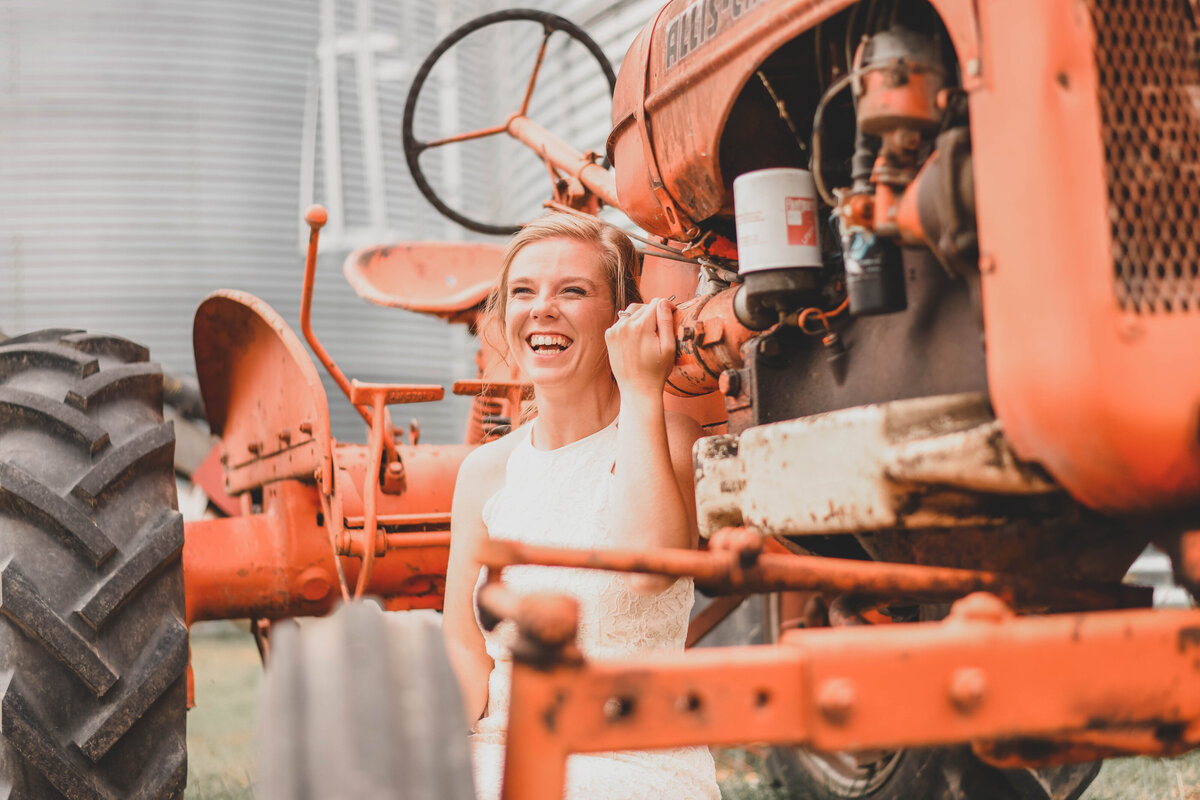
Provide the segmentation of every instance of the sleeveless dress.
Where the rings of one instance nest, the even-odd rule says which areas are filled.
[[[603,430],[558,449],[546,451],[531,446],[532,423],[511,435],[523,437],[507,459],[505,486],[486,501],[481,515],[491,537],[539,545],[596,549],[616,547],[608,517],[613,503],[613,470],[617,442],[615,422]],[[515,592],[550,591],[574,595],[581,606],[577,641],[585,659],[627,659],[655,651],[682,652],[693,598],[693,580],[680,578],[668,589],[654,596],[641,596],[629,590],[624,573],[517,565],[504,570],[504,580]],[[706,747],[689,747],[664,750],[575,754],[568,757],[566,791],[567,800],[720,800],[713,759]],[[512,668],[509,646],[515,635],[515,625],[506,621],[491,632],[483,631],[488,653],[496,664],[489,676],[488,708],[471,737],[478,800],[497,800],[500,792]]]

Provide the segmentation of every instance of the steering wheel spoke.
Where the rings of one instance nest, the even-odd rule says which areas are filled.
[[[508,128],[507,124],[503,124],[454,135],[447,137],[427,142],[416,142],[415,145],[420,148],[419,152],[447,145],[480,139],[506,132]]]
[[[429,149],[476,140],[508,132],[511,119],[526,116],[544,61],[550,36],[557,31],[580,42],[598,63],[608,84],[610,96],[615,89],[616,78],[611,66],[597,43],[580,28],[564,18],[547,12],[528,9],[511,9],[481,16],[464,24],[447,35],[433,50],[418,69],[406,100],[402,128],[402,138],[406,160],[418,190],[443,215],[470,230],[487,234],[510,235],[520,229],[520,225],[501,225],[485,223],[472,219],[449,207],[437,194],[427,179],[419,162],[420,155]],[[426,141],[417,140],[413,132],[418,98],[434,66],[449,49],[480,28],[511,21],[530,21],[542,24],[543,35],[519,110],[503,124]]]

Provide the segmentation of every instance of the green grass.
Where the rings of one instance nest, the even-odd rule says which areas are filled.
[[[716,764],[718,781],[721,788],[722,800],[791,800],[783,790],[772,785],[771,779],[765,772],[763,761],[765,748],[749,747],[745,748],[713,748],[713,753]]]
[[[262,679],[262,669],[257,649],[249,633],[229,622],[197,623],[192,627],[191,658],[194,677],[196,706],[188,712],[188,783],[184,800],[253,800],[252,785],[254,753],[253,735],[257,696]]]
[[[1193,752],[1175,759],[1137,758],[1114,759],[1105,762],[1100,774],[1081,800],[1200,800],[1200,751]]]

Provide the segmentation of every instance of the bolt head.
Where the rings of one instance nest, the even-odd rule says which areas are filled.
[[[963,714],[973,713],[982,704],[987,688],[986,676],[980,668],[960,668],[955,671],[951,678],[949,693],[951,701],[956,708]]]
[[[780,346],[778,341],[772,337],[767,337],[760,340],[758,346],[758,352],[763,356],[770,358],[778,356],[780,352]]]
[[[845,724],[851,716],[857,697],[857,693],[854,683],[846,678],[832,678],[824,682],[818,690],[816,701],[818,709],[828,722],[835,725]]]
[[[995,595],[988,592],[972,592],[954,603],[949,614],[949,619],[973,622],[999,623],[1016,615],[1005,602]]]
[[[327,596],[332,587],[330,582],[324,572],[319,569],[313,568],[305,571],[300,577],[301,594],[304,599],[310,601],[319,601]]]
[[[718,388],[725,396],[736,396],[741,394],[742,384],[740,372],[734,369],[730,369],[722,372],[718,380]]]

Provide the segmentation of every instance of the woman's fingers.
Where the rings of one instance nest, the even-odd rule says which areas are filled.
[[[676,339],[674,325],[674,304],[669,300],[658,300],[656,307],[656,325],[660,349],[665,353],[669,351],[673,355],[675,351]]]
[[[644,363],[646,368],[656,372],[673,364],[675,352],[675,334],[673,320],[673,302],[656,298],[647,303],[630,305],[606,334],[606,340],[610,346],[610,356],[615,347],[623,352],[622,365],[631,358],[630,367],[639,362]]]
[[[625,309],[618,311],[618,324],[622,321],[629,321],[642,318],[651,304],[639,303],[629,304]]]

